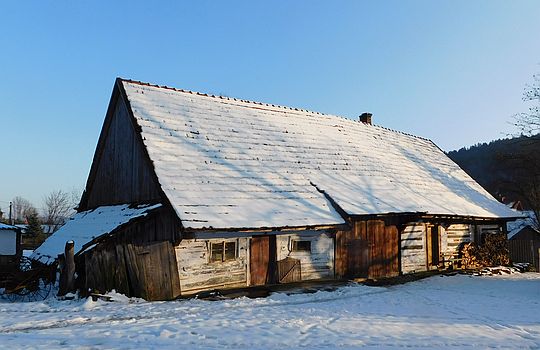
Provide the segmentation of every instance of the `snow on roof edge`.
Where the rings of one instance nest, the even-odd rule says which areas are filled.
[[[89,210],[77,213],[68,220],[60,229],[45,240],[42,245],[38,247],[30,257],[32,259],[45,264],[50,264],[54,262],[59,254],[64,252],[65,243],[70,240],[75,241],[75,254],[81,251],[84,246],[99,237],[112,232],[120,226],[138,217],[146,216],[149,212],[162,206],[162,204],[147,204],[134,206],[129,204],[120,204],[122,205],[102,206]]]

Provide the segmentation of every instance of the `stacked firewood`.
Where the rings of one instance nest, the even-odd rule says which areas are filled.
[[[484,244],[480,246],[473,242],[464,244],[460,249],[461,263],[463,268],[470,269],[474,269],[484,267],[501,266],[510,265],[509,251],[508,251],[506,238],[504,234],[486,234]]]
[[[479,246],[475,243],[471,242],[469,243],[465,243],[461,248],[461,263],[463,268],[468,269],[474,269],[478,268],[483,267],[480,258]]]
[[[507,245],[507,239],[505,234],[499,233],[501,234],[487,234],[485,237],[485,241],[480,250],[482,261],[485,266],[506,266],[510,264],[509,251]]]

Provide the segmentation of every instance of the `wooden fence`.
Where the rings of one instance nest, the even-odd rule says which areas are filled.
[[[535,266],[536,272],[540,271],[540,259],[539,255],[540,249],[540,242],[532,240],[508,240],[508,245],[511,261],[517,263],[519,262],[530,263]]]

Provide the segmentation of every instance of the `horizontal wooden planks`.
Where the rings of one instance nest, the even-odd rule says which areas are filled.
[[[412,273],[426,270],[426,227],[424,223],[417,223],[411,224],[405,226],[401,233],[401,269],[402,273]]]
[[[191,293],[202,290],[230,286],[247,286],[247,264],[248,238],[234,238],[232,239],[211,239],[207,240],[189,239],[182,240],[179,245],[175,247],[181,290],[182,294]],[[225,241],[237,241],[237,259],[232,261],[218,262],[210,262],[209,255],[210,244],[214,242],[216,243]]]

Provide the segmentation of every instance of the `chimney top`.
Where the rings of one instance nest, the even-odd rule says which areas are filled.
[[[359,117],[360,121],[363,123],[371,125],[372,123],[372,113],[362,113]]]

